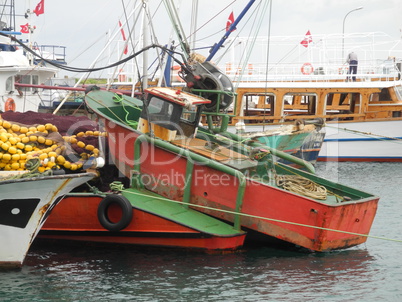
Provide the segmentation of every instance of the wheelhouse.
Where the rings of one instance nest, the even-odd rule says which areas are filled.
[[[191,138],[195,136],[200,119],[202,108],[205,105],[210,104],[210,100],[179,90],[161,87],[146,89],[147,96],[144,102],[144,106],[139,121],[138,130],[144,133],[150,133],[157,137],[167,141],[170,141],[181,138]]]

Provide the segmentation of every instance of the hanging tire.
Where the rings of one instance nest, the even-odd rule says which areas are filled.
[[[98,219],[101,225],[106,229],[110,231],[119,231],[127,227],[131,223],[133,213],[133,209],[131,203],[124,196],[118,195],[108,195],[101,201],[98,207]],[[108,212],[109,207],[114,204],[120,207],[122,212],[122,218],[117,222],[113,222],[109,219]]]

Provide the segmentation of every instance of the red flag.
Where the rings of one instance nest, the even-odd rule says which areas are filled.
[[[126,41],[126,38],[124,30],[122,26],[122,24],[119,20],[119,25],[122,36],[123,37],[123,41]],[[126,45],[124,50],[123,53],[126,54],[128,53],[128,46]]]
[[[20,32],[23,33],[29,33],[29,24],[27,23],[24,25],[20,25],[21,29]]]
[[[41,0],[37,5],[35,9],[33,11],[38,17],[40,14],[44,14],[44,0]]]
[[[228,18],[226,26],[226,33],[230,28],[230,27],[234,22],[234,16],[233,11],[232,11]],[[235,28],[231,31],[233,31],[237,28]]]
[[[309,43],[313,42],[311,34],[309,30],[308,30],[305,36],[305,38],[299,43],[301,44],[305,47],[308,47],[309,45]]]

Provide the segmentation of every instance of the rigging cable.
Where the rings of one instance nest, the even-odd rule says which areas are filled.
[[[17,39],[13,37],[0,32],[0,35],[8,37],[13,41],[19,44],[23,48],[30,53],[39,58],[45,62],[56,67],[67,71],[78,72],[91,72],[98,71],[114,67],[122,64],[136,57],[142,53],[152,48],[159,48],[166,52],[171,52],[178,55],[182,57],[182,61],[180,61],[173,56],[172,57],[180,66],[190,72],[190,70],[181,62],[185,62],[183,54],[170,50],[163,46],[155,44],[148,45],[124,59],[103,67],[91,68],[86,68],[72,67],[57,63],[44,58],[31,49],[23,43]]]
[[[216,18],[218,16],[231,5],[238,0],[234,0],[225,7],[215,15],[202,25],[196,30],[187,37],[188,40],[192,35],[194,35],[196,33],[210,22]],[[195,41],[196,42],[206,39],[204,38],[200,39]],[[223,30],[218,31],[220,32]]]
[[[268,86],[267,88],[268,83],[269,63],[270,43],[271,24],[272,16],[272,0],[270,2],[269,18],[268,29],[267,52],[266,57],[265,83],[265,88],[264,86],[265,91],[265,95],[267,95]],[[264,100],[264,104],[263,121],[263,131],[265,131],[265,127],[266,119],[265,121],[266,113],[266,100]],[[272,101],[275,105],[274,99],[271,100],[270,98],[270,102]],[[275,114],[273,113],[275,112],[271,112],[271,115]],[[271,105],[270,103],[271,109],[272,108],[274,108]]]

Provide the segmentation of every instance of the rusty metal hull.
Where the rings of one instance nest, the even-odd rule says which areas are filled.
[[[64,195],[83,183],[93,178],[96,174],[90,173],[39,177],[23,179],[17,179],[0,181],[0,242],[1,246],[0,253],[0,267],[4,268],[21,267],[28,251],[32,243],[54,206]]]

